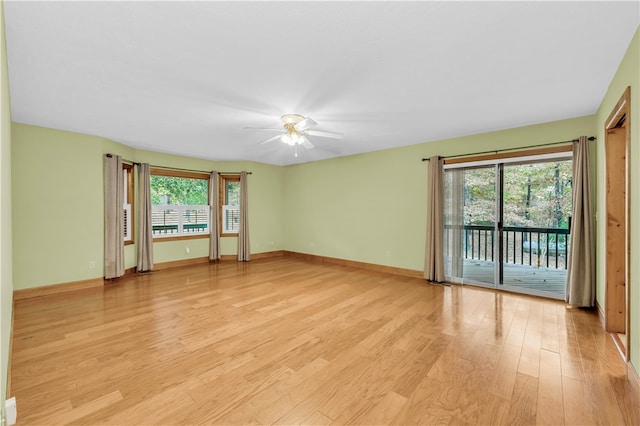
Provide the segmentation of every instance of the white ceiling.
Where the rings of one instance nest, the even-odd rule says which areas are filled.
[[[13,121],[103,136],[133,147],[215,160],[251,160],[281,165],[298,163],[586,115],[595,113],[640,21],[639,2],[225,2],[29,2],[4,1],[12,115]],[[299,113],[318,121],[317,129],[344,133],[344,140],[312,138],[316,148],[293,155],[293,149],[280,142],[256,144],[275,133],[246,130],[244,126],[277,127],[283,113]]]

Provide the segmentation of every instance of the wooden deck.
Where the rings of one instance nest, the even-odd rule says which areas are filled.
[[[563,269],[548,268],[525,265],[509,264],[505,264],[504,271],[504,285],[506,290],[509,286],[518,289],[531,290],[545,292],[556,297],[563,298],[565,293],[567,271]],[[469,280],[484,283],[494,284],[494,262],[488,261],[465,259],[463,267],[465,280]]]

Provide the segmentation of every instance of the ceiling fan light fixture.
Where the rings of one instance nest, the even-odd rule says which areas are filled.
[[[281,137],[281,141],[286,144],[290,146],[292,146],[296,144],[296,142],[288,135],[290,134],[285,134]]]
[[[343,138],[341,133],[313,130],[309,129],[319,124],[309,117],[305,117],[299,114],[286,114],[281,116],[281,120],[283,129],[271,128],[246,127],[247,129],[262,130],[275,130],[281,132],[277,135],[263,140],[258,144],[265,144],[279,139],[283,143],[294,148],[296,158],[297,156],[297,150],[300,145],[307,149],[315,148],[307,136],[315,136],[338,139]]]
[[[291,146],[295,145],[300,142],[301,136],[295,128],[295,123],[283,123],[286,130],[286,133],[282,136],[281,140],[285,143]]]

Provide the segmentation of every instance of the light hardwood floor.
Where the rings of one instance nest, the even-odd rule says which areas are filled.
[[[639,396],[626,379],[626,369],[610,337],[604,333],[594,312],[567,308],[560,302],[467,287],[430,285],[423,280],[347,267],[313,263],[290,256],[242,263],[228,262],[163,271],[124,279],[105,287],[15,302],[11,394],[17,397],[19,425],[49,424],[361,424],[640,424]]]

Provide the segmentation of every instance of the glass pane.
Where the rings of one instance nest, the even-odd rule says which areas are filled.
[[[495,232],[496,203],[495,196],[495,165],[481,168],[467,169],[450,169],[445,172],[444,183],[444,191],[445,207],[444,211],[445,241],[445,274],[448,280],[455,282],[469,282],[489,284],[493,285],[495,273],[495,244],[494,240]]]
[[[165,176],[151,175],[150,180],[152,204],[157,205],[208,205],[208,180],[200,179]]]
[[[178,223],[179,215],[177,210],[173,209],[153,209],[152,214],[152,234],[156,236],[173,235],[178,234]]]
[[[240,181],[226,181],[225,196],[225,205],[231,205],[238,206],[240,199]]]
[[[238,206],[223,205],[223,233],[237,233],[239,230],[239,210]]]
[[[182,214],[183,215],[182,220],[183,232],[187,234],[198,233],[208,233],[209,209],[185,209]]]
[[[495,232],[496,210],[496,166],[490,166],[464,170],[464,215],[463,244],[464,266],[463,275],[464,281],[495,285]]]
[[[509,165],[504,165],[504,226],[503,230],[504,272],[503,284],[544,292],[549,292],[563,296],[566,282],[566,263],[568,251],[569,224],[571,212],[572,198],[571,180],[572,176],[572,160]]]

